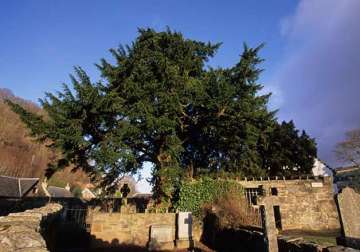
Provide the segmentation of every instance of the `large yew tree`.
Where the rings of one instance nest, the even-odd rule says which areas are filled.
[[[295,141],[276,143],[277,148],[269,149],[283,131],[273,131],[279,126],[275,118],[275,112],[268,110],[267,105],[270,94],[258,94],[262,87],[258,82],[259,74],[263,71],[258,67],[262,61],[257,54],[262,46],[253,49],[245,46],[237,64],[232,67],[212,69],[205,64],[215,54],[220,45],[185,39],[181,33],[169,31],[157,32],[151,29],[140,29],[138,37],[131,45],[110,50],[115,59],[114,65],[103,59],[97,66],[103,78],[94,84],[80,67],[75,68],[76,76],[71,76],[72,86],[64,85],[63,90],[55,94],[47,93],[41,104],[47,114],[45,118],[32,113],[13,103],[9,102],[13,110],[18,113],[23,121],[30,129],[32,135],[41,141],[48,141],[51,147],[61,150],[61,157],[50,167],[50,171],[72,164],[101,179],[103,187],[110,188],[121,174],[138,171],[146,161],[153,164],[153,180],[155,196],[169,201],[183,175],[196,176],[204,172],[216,172],[223,171],[251,176],[272,174],[270,165],[276,165],[276,174],[281,173],[281,168],[288,165],[297,166],[297,170],[308,172],[311,168],[313,159],[316,155],[315,141],[309,138],[304,146]],[[283,147],[290,151],[301,149],[302,157],[310,161],[293,164],[286,159],[276,160]],[[296,132],[289,138],[299,138],[297,131],[293,128]]]

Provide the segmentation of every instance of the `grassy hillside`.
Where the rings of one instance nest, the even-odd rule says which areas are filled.
[[[28,131],[16,114],[12,112],[8,106],[4,102],[5,99],[9,99],[18,103],[30,110],[37,113],[42,114],[43,112],[40,107],[33,103],[12,95],[14,94],[9,90],[0,88],[0,175],[4,175],[20,177],[43,177],[48,163],[55,158],[55,153],[44,145],[36,142],[28,136]],[[70,183],[74,185],[82,185],[88,183],[89,181],[86,175],[82,172],[72,173],[68,167],[65,171],[55,174],[56,180],[62,180]]]

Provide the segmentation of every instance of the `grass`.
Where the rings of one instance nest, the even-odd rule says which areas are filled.
[[[302,236],[302,238],[306,241],[315,243],[320,245],[327,246],[335,246],[336,244],[336,239],[335,237],[323,236]]]
[[[310,242],[315,243],[319,245],[326,246],[332,246],[336,245],[336,237],[340,235],[339,234],[338,231],[328,232],[317,232],[305,231],[297,230],[293,230],[291,231],[287,231],[281,232],[281,235],[284,235],[293,238],[300,238],[307,242]]]

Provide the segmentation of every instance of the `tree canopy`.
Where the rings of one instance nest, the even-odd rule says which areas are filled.
[[[346,164],[351,164],[358,167],[360,166],[360,129],[352,129],[354,130],[350,130],[345,133],[345,138],[342,142],[337,143],[335,151],[338,160],[343,162]]]
[[[153,180],[155,196],[169,201],[182,176],[197,176],[203,173],[224,171],[241,175],[254,176],[270,174],[280,174],[286,166],[297,167],[297,171],[309,171],[316,153],[315,142],[303,132],[300,137],[292,122],[279,125],[276,120],[274,111],[269,111],[267,105],[271,94],[259,94],[262,86],[258,81],[262,69],[258,66],[263,60],[257,55],[262,46],[250,48],[245,45],[243,52],[234,66],[227,68],[209,68],[205,63],[214,56],[220,45],[187,39],[180,33],[169,30],[157,32],[152,29],[139,29],[139,35],[131,45],[110,50],[116,62],[112,64],[104,59],[97,65],[103,80],[93,83],[81,67],[75,67],[76,76],[71,76],[72,86],[64,85],[62,91],[55,94],[47,93],[41,104],[48,116],[43,117],[30,112],[15,103],[8,102],[13,110],[18,113],[23,121],[31,129],[31,134],[39,140],[51,142],[50,147],[60,149],[63,155],[50,167],[50,171],[63,168],[71,163],[96,177],[101,177],[102,185],[110,189],[113,184],[122,174],[138,171],[146,161],[153,164]]]
[[[317,148],[314,139],[310,138],[303,130],[300,135],[298,130],[296,129],[293,120],[289,122],[283,122],[280,124],[275,124],[274,128],[269,136],[269,145],[266,149],[264,155],[264,164],[267,169],[270,176],[293,176],[311,173],[314,163],[314,159],[317,155]]]

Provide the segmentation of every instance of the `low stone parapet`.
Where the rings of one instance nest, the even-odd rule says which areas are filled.
[[[99,213],[95,212],[88,218],[87,223],[89,227],[89,232],[91,235],[91,248],[116,247],[124,247],[128,245],[144,248],[148,246],[150,230],[151,226],[160,225],[164,225],[172,227],[170,237],[173,242],[176,238],[176,213],[139,213],[133,214],[111,213]]]
[[[17,213],[12,213],[6,216],[0,217],[0,251],[3,252],[13,251],[30,252],[43,252],[48,251],[46,241],[46,230],[52,223],[56,217],[60,214],[62,207],[60,204],[52,203],[42,207],[32,209]]]

